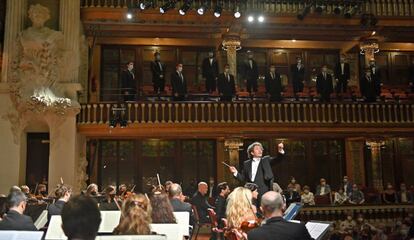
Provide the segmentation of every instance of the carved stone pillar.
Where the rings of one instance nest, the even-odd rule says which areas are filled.
[[[364,55],[365,57],[365,66],[368,67],[369,65],[369,61],[374,60],[375,60],[375,53],[378,53],[379,51],[379,45],[377,40],[375,39],[368,39],[360,43],[360,53]]]
[[[234,138],[236,139],[226,139],[224,143],[225,149],[228,153],[226,157],[227,160],[226,163],[232,166],[238,167],[239,163],[239,148],[243,146],[243,142],[242,139]],[[232,176],[228,169],[227,170],[228,173],[225,178],[227,182],[234,186],[238,185],[238,183],[236,179]],[[225,166],[224,166],[224,167],[228,168]]]
[[[373,187],[378,190],[383,190],[383,182],[382,165],[381,150],[381,146],[385,144],[385,141],[373,140],[371,141],[367,141],[366,144],[371,154],[370,153],[371,158],[368,161],[370,169],[370,181]]]
[[[5,31],[3,51],[3,58],[2,67],[1,82],[7,82],[9,77],[11,64],[15,58],[14,57],[15,52],[16,54],[17,45],[16,43],[18,35],[23,29],[24,25],[24,21],[26,16],[27,0],[8,0],[7,3],[5,26]]]
[[[241,40],[240,36],[241,26],[237,25],[233,25],[229,30],[229,32],[223,35],[223,43],[222,41],[223,48],[227,53],[227,64],[229,64],[230,68],[230,73],[234,75],[236,80],[237,78],[237,58],[236,51],[240,50],[241,48]]]

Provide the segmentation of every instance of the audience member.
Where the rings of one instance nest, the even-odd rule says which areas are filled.
[[[317,186],[316,191],[316,196],[323,196],[327,195],[331,193],[331,189],[329,185],[327,184],[325,179],[323,178],[321,178],[320,181],[320,185]]]
[[[169,188],[169,192],[170,202],[172,206],[174,212],[188,212],[189,214],[189,219],[190,225],[194,226],[195,222],[194,219],[194,214],[192,209],[191,204],[184,202],[185,198],[185,197],[182,192],[182,189],[180,185],[175,183],[172,183]]]
[[[202,67],[202,76],[205,80],[206,91],[207,93],[211,93],[215,91],[216,89],[216,83],[218,76],[219,72],[219,68],[218,63],[214,56],[214,52],[213,51],[209,51],[208,53],[208,57],[203,60]]]
[[[140,194],[129,196],[124,202],[122,206],[121,214],[121,218],[118,226],[113,230],[113,234],[118,235],[147,235],[151,234],[151,230],[150,225],[152,221],[151,216],[148,211],[148,201],[144,195]]]
[[[339,188],[337,192],[335,192],[334,199],[334,204],[339,205],[340,205],[344,204],[348,202],[348,197],[347,195],[342,188],[343,187]]]
[[[283,86],[282,86],[280,74],[276,72],[276,68],[274,64],[271,64],[269,70],[270,71],[265,74],[265,85],[266,93],[268,96],[270,101],[281,101],[282,99]]]
[[[314,195],[310,190],[309,186],[305,185],[303,189],[303,194],[301,196],[301,202],[306,206],[311,206],[315,205]]]
[[[387,183],[386,188],[383,192],[382,195],[382,201],[383,199],[384,203],[389,204],[397,203],[397,195],[395,190],[394,189],[392,184],[391,183]]]
[[[27,199],[24,193],[20,191],[13,191],[8,194],[7,201],[9,209],[6,215],[0,223],[0,230],[7,230],[30,231],[37,231],[36,227],[35,227],[31,218],[23,214],[26,208],[26,203]]]
[[[352,236],[354,231],[356,230],[356,226],[357,226],[355,221],[353,220],[353,216],[352,212],[348,212],[346,215],[346,219],[340,223],[339,230],[343,233],[348,234]]]
[[[68,201],[70,198],[72,193],[72,189],[70,186],[63,184],[59,184],[55,190],[55,195],[56,201],[48,207],[48,221],[50,221],[52,215],[61,215],[62,210],[64,206]]]
[[[183,64],[180,63],[176,65],[176,71],[174,71],[171,75],[171,80],[172,92],[174,101],[183,101],[186,99],[187,95],[187,84],[186,80],[183,75]]]
[[[152,210],[151,218],[153,223],[176,223],[176,221],[175,217],[173,213],[173,208],[171,204],[167,194],[165,193],[159,193],[157,192],[152,195],[150,199]]]
[[[352,183],[349,181],[348,176],[344,176],[343,179],[342,187],[347,196],[349,196],[349,195],[352,191]]]
[[[249,240],[267,240],[280,239],[303,240],[312,239],[309,233],[304,224],[300,223],[295,223],[289,222],[283,219],[283,213],[284,203],[281,194],[271,191],[269,191],[262,196],[261,203],[261,208],[264,214],[265,218],[265,222],[259,227],[249,231],[247,235]]]
[[[252,193],[249,189],[242,187],[237,187],[229,194],[227,202],[226,213],[227,225],[229,229],[239,229],[242,222],[249,221],[254,221],[256,218],[255,213],[252,207],[253,205],[251,200],[252,198]]]
[[[82,240],[92,240],[96,237],[101,221],[101,217],[100,212],[96,203],[91,197],[79,195],[71,198],[64,206],[61,213],[62,219],[62,227],[63,231],[69,240],[73,240],[77,239]]]
[[[319,94],[321,103],[322,102],[330,102],[330,96],[333,92],[333,81],[332,76],[328,71],[327,65],[323,65],[322,68],[321,73],[317,75],[316,84],[317,93]]]
[[[206,195],[208,191],[208,187],[207,183],[201,181],[198,185],[198,190],[193,196],[191,200],[191,204],[195,206],[197,210],[199,218],[200,223],[208,223],[210,222],[207,210],[209,208],[213,208],[214,210],[214,207],[209,204],[207,200],[207,196]]]
[[[349,196],[349,203],[356,205],[357,204],[363,204],[365,201],[364,195],[362,191],[359,190],[357,184],[353,184],[353,188],[351,194]]]
[[[413,193],[407,190],[406,185],[405,183],[401,183],[400,186],[400,190],[397,194],[397,198],[399,203],[413,203],[414,199],[413,197]]]
[[[292,184],[297,192],[300,193],[302,192],[301,185],[298,183],[297,182],[295,177],[293,176],[291,176],[289,184]]]
[[[99,204],[99,209],[102,211],[108,211],[117,210],[121,210],[121,207],[119,207],[123,204],[118,199],[116,196],[116,190],[115,186],[110,185],[106,187],[104,191],[104,198],[102,198]]]
[[[290,184],[289,183],[287,191],[285,191],[284,195],[286,199],[286,205],[288,206],[292,203],[297,202],[301,202],[301,197],[299,193],[295,191],[294,185]]]

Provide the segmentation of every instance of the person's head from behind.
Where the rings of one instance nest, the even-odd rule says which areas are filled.
[[[247,183],[243,186],[248,189],[252,192],[252,199],[258,199],[258,185],[257,185],[254,183]]]
[[[148,201],[146,197],[140,193],[136,195],[132,195],[125,200],[122,206],[120,223],[119,224],[114,231],[116,234],[125,235],[147,235],[151,232],[150,228],[151,218],[150,212],[148,212]]]
[[[198,185],[198,192],[200,192],[203,196],[207,194],[208,190],[208,184],[205,182],[199,182]]]
[[[66,236],[70,239],[77,239],[88,240],[95,239],[101,222],[101,217],[100,212],[96,203],[93,199],[87,196],[81,196],[72,197],[64,206],[61,213],[62,221],[62,228]]]
[[[266,218],[273,217],[279,217],[283,216],[284,201],[282,195],[279,193],[272,191],[268,191],[262,196],[261,201],[261,207],[260,207],[263,213]]]
[[[227,197],[230,192],[230,189],[228,184],[226,183],[228,182],[222,182],[217,185],[217,190],[218,194],[224,197]]]
[[[249,145],[247,149],[247,153],[249,158],[261,158],[264,150],[262,144],[258,142],[255,142],[250,145]]]
[[[168,192],[169,191],[171,186],[173,183],[173,182],[169,180],[167,181],[166,181],[164,185],[165,187],[166,192]]]
[[[70,199],[72,192],[72,188],[69,186],[65,184],[60,184],[56,187],[55,192],[55,198],[59,200],[65,201],[66,202]]]
[[[176,183],[174,183],[170,185],[168,193],[169,193],[170,198],[179,199],[179,200],[183,200],[184,198],[183,199],[182,189],[180,185]]]
[[[173,208],[171,204],[167,194],[165,193],[157,192],[152,195],[150,199],[152,207],[153,207],[151,216],[152,218],[153,223],[175,223],[176,221],[173,212]]]
[[[27,199],[25,195],[22,191],[11,191],[8,196],[7,199],[9,210],[12,210],[17,212],[21,214],[25,211],[26,207],[26,203]]]
[[[237,187],[230,193],[227,199],[226,215],[228,222],[228,227],[236,227],[236,228],[240,227],[241,223],[245,217],[252,214],[252,192],[248,189],[244,187]]]

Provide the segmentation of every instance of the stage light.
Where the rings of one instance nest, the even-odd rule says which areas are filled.
[[[262,23],[264,22],[264,17],[263,16],[259,16],[258,19],[259,22]]]
[[[374,36],[376,33],[376,31],[373,31],[371,34],[371,36]]]
[[[132,11],[129,10],[126,14],[126,18],[129,20],[131,20],[133,18],[133,14]]]
[[[298,14],[297,17],[299,20],[303,20],[305,17],[310,11],[311,6],[309,5],[308,5],[304,7],[301,13]]]
[[[185,15],[187,11],[191,8],[192,1],[190,0],[186,0],[188,1],[185,1],[183,5],[179,10],[179,14],[181,15]]]
[[[144,10],[155,5],[154,4],[152,1],[143,1],[139,4],[139,8],[142,10]]]
[[[350,18],[356,13],[358,6],[354,5],[355,6],[349,6],[349,8],[345,11],[344,16],[346,18]]]
[[[333,11],[334,11],[334,14],[339,15],[340,15],[343,9],[343,7],[341,6],[336,6]]]
[[[290,40],[294,43],[295,41],[296,43],[296,39],[295,39]]]
[[[235,9],[234,13],[234,17],[236,18],[240,18],[241,16],[241,14],[238,5]]]
[[[160,8],[160,13],[164,14],[166,12],[171,9],[175,7],[176,2],[174,1],[170,1],[168,2],[162,6]]]
[[[222,9],[221,5],[217,4],[214,10],[214,16],[218,18],[219,17],[221,16]]]
[[[253,22],[254,21],[254,17],[252,16],[248,16],[248,22]]]
[[[197,12],[199,15],[203,15],[207,9],[207,6],[208,5],[204,4],[202,5],[198,8]]]

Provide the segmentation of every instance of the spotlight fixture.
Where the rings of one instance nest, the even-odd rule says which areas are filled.
[[[169,10],[175,7],[176,2],[173,0],[171,1],[169,1],[162,6],[160,8],[160,13],[164,14],[165,13]]]
[[[206,10],[207,12],[207,3],[203,3],[197,10],[197,12],[199,15],[203,15],[205,12]]]
[[[250,15],[249,17],[248,15],[248,22],[253,22],[254,21],[254,17]]]
[[[238,6],[236,6],[234,13],[234,17],[236,18],[240,18],[241,16],[241,14]]]
[[[141,3],[140,1],[139,8],[142,10],[144,10],[154,6],[153,1],[142,1]]]
[[[261,14],[258,18],[258,20],[261,24],[262,23],[264,22],[264,18]]]
[[[222,6],[218,3],[215,8],[214,11],[214,16],[218,18],[219,17],[221,16],[222,8]]]
[[[126,17],[129,21],[130,20],[133,18],[133,14],[131,10],[128,10],[127,14],[126,12]]]
[[[311,5],[307,5],[303,8],[302,12],[297,15],[297,17],[299,20],[303,20],[308,13],[310,12]]]
[[[179,14],[181,15],[185,15],[187,11],[191,8],[192,0],[189,0],[185,1],[181,8],[179,10]]]
[[[335,13],[333,14],[340,15],[343,9],[343,7],[338,5],[338,6],[335,7],[333,11]]]
[[[344,17],[349,19],[350,18],[356,13],[358,6],[356,5],[350,5],[346,11],[345,10]]]

